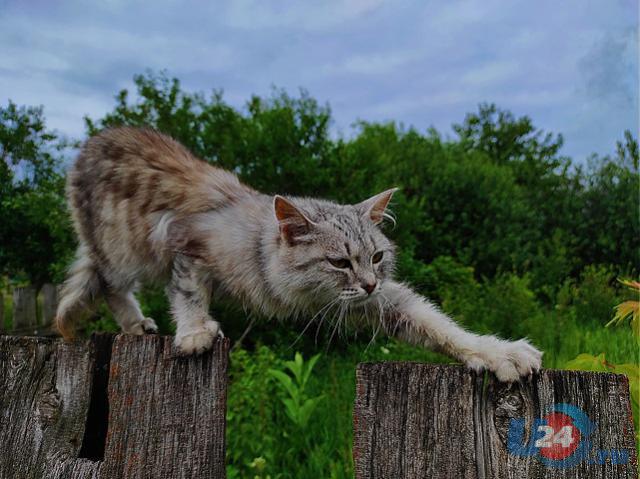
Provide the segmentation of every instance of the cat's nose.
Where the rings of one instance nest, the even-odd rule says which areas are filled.
[[[362,283],[362,288],[370,295],[375,289],[377,284],[375,282],[371,283]]]

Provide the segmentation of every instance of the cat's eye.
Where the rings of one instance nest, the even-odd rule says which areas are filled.
[[[375,264],[379,263],[382,260],[383,256],[383,252],[381,251],[379,251],[375,253],[372,258],[372,263]]]
[[[331,258],[327,258],[330,264],[336,268],[342,269],[346,269],[351,268],[351,263],[349,259],[343,258],[335,259]]]

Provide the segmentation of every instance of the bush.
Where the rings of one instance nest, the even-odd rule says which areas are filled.
[[[610,269],[600,266],[587,266],[580,276],[579,281],[567,280],[559,292],[557,308],[560,314],[573,318],[578,324],[590,324],[605,325],[611,318],[614,306],[620,302],[621,298],[615,286],[615,275]]]
[[[443,307],[461,322],[479,333],[497,334],[506,338],[518,338],[531,333],[531,325],[539,321],[543,314],[542,308],[536,300],[535,295],[529,287],[529,281],[527,277],[522,277],[512,274],[503,274],[491,281],[486,281],[482,284],[469,282],[463,287],[453,288],[447,292]]]

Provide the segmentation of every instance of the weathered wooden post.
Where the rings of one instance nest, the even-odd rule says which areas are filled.
[[[170,337],[148,336],[101,335],[84,342],[68,343],[48,338],[0,336],[0,419],[0,479],[28,478],[85,479],[153,478],[158,479],[189,478],[225,478],[224,451],[228,340],[217,340],[212,351],[196,357],[177,358]]]
[[[524,383],[507,385],[471,372],[463,367],[392,362],[359,365],[357,372],[357,389],[354,413],[354,458],[356,478],[467,478],[471,479],[512,478],[637,478],[637,462],[627,377],[615,374],[546,370]]]
[[[42,286],[42,316],[40,325],[42,329],[50,329],[53,324],[58,303],[58,285],[47,283]]]
[[[13,330],[23,333],[29,333],[33,334],[36,328],[36,292],[34,288],[30,286],[24,287],[16,287],[13,292]]]

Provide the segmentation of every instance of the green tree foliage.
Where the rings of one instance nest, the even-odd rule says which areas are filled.
[[[575,234],[578,244],[579,255],[584,264],[592,264],[615,265],[617,269],[631,268],[640,266],[640,217],[638,213],[638,190],[639,186],[638,153],[638,144],[629,131],[626,130],[624,142],[618,142],[616,154],[602,158],[594,157],[591,162],[589,170],[584,176],[585,187],[582,195],[581,210],[578,216],[580,222],[576,226]]]
[[[56,134],[46,129],[42,108],[20,107],[9,101],[8,107],[0,107],[0,272],[15,279],[25,279],[38,286],[55,278],[59,280],[69,258],[72,242],[64,198],[64,178],[60,168],[63,151],[68,147],[68,143],[59,138]]]
[[[213,164],[236,172],[245,181],[264,192],[283,192],[300,195],[319,194],[327,190],[331,180],[328,162],[332,143],[329,136],[330,111],[302,92],[298,99],[276,91],[271,99],[251,98],[242,113],[224,102],[221,91],[214,91],[209,98],[200,93],[191,94],[182,91],[178,79],[169,79],[163,75],[135,76],[138,96],[136,103],[131,103],[128,90],[122,90],[116,97],[117,106],[99,122],[86,118],[88,133],[93,134],[103,128],[116,125],[152,126],[172,136],[187,146],[197,155]]]

